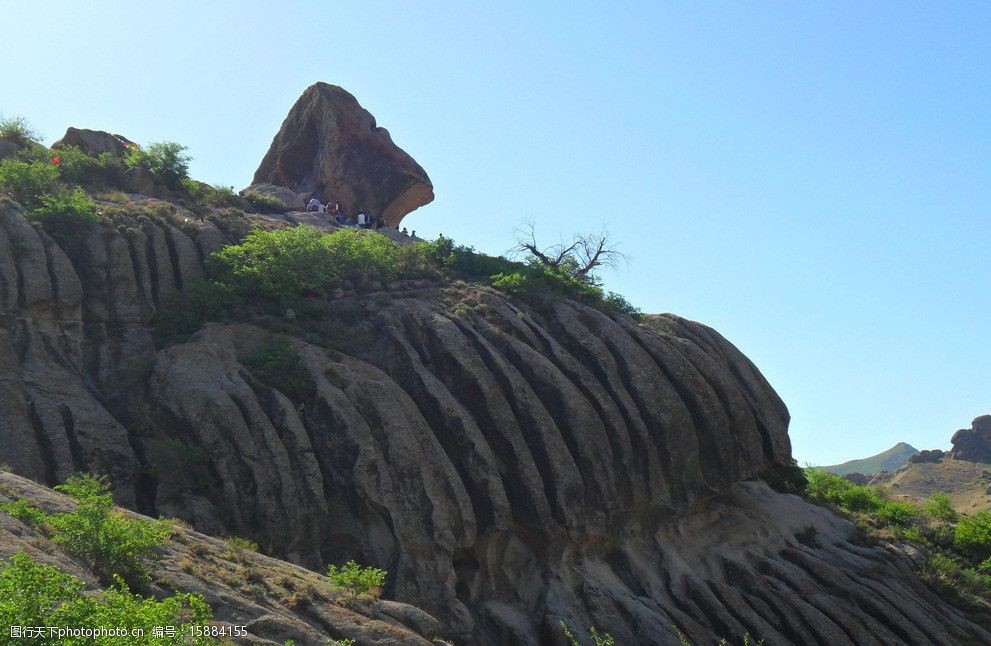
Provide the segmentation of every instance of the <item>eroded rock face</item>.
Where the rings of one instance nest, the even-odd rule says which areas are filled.
[[[405,215],[433,200],[433,187],[425,171],[406,153],[393,143],[388,131],[376,125],[374,117],[359,105],[355,97],[340,87],[318,82],[306,90],[291,109],[254,176],[253,184],[269,184],[290,188],[293,192],[310,194],[325,202],[339,201],[350,216],[362,211],[392,226],[398,225]]]
[[[327,644],[330,638],[350,638],[361,644],[375,644],[381,646],[429,646],[445,634],[445,629],[437,620],[417,608],[386,600],[346,600],[319,574],[256,553],[247,549],[234,553],[224,540],[200,534],[178,525],[155,563],[153,579],[141,593],[162,597],[181,591],[202,595],[209,605],[215,621],[246,627],[247,636],[238,639],[238,643],[277,646],[292,641],[298,644]],[[61,551],[36,529],[7,514],[0,513],[0,563],[19,551],[27,554],[32,560],[57,567],[81,580],[88,589],[99,588],[98,579],[80,560]],[[75,503],[66,496],[9,473],[0,472],[0,502],[24,498],[49,513],[69,511]]]
[[[973,420],[971,428],[958,430],[951,438],[952,447],[950,454],[952,458],[976,462],[991,463],[991,415],[983,415]]]
[[[345,354],[295,340],[314,393],[296,401],[258,379],[240,360],[269,334],[250,325],[209,325],[188,342],[156,351],[147,326],[163,298],[200,274],[202,258],[225,239],[213,225],[181,214],[114,229],[95,227],[66,252],[28,222],[9,200],[0,206],[0,458],[19,474],[50,484],[80,470],[111,474],[118,500],[149,515],[179,516],[203,532],[252,538],[267,552],[313,568],[351,558],[389,570],[387,596],[419,606],[443,622],[458,644],[563,644],[559,620],[580,631],[591,624],[614,635],[619,643],[678,644],[672,625],[698,644],[766,635],[768,644],[988,643],[990,634],[924,588],[910,568],[912,556],[889,546],[858,546],[854,527],[821,509],[744,480],[790,459],[787,409],[758,371],[730,342],[703,325],[665,314],[645,325],[565,300],[536,309],[484,288],[416,282],[349,299],[374,329],[371,346]],[[181,470],[154,456],[163,437],[180,448]]]

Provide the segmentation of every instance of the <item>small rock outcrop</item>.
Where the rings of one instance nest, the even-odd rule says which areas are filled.
[[[991,463],[991,415],[983,415],[973,420],[971,428],[958,430],[951,438],[952,448],[950,454],[954,459],[986,463]]]
[[[80,149],[85,154],[96,157],[105,152],[117,157],[124,157],[127,153],[128,147],[135,144],[123,136],[102,131],[69,127],[62,139],[53,144],[51,148],[58,148],[66,146],[74,146]]]
[[[291,109],[254,176],[253,185],[264,184],[286,187],[294,192],[314,195],[322,201],[339,201],[349,215],[361,211],[395,228],[406,214],[432,201],[434,197],[432,184],[424,169],[404,151],[394,144],[388,131],[376,125],[375,119],[347,90],[325,83],[317,83],[306,90]]]
[[[946,453],[940,449],[935,449],[931,450],[923,450],[916,454],[917,455],[910,456],[908,461],[911,463],[939,463]]]

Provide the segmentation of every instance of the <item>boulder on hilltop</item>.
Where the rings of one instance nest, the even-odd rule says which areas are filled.
[[[294,192],[312,195],[323,201],[338,200],[349,215],[361,211],[396,227],[406,214],[432,201],[434,197],[432,183],[423,168],[409,155],[394,144],[388,131],[376,125],[376,119],[359,104],[355,97],[342,88],[325,83],[318,83],[306,89],[291,109],[254,176],[253,185],[266,184],[285,187]]]
[[[96,157],[105,152],[117,157],[124,157],[127,153],[128,147],[134,145],[132,141],[120,135],[102,131],[69,127],[63,137],[52,145],[53,150],[65,146],[74,146],[80,149],[85,154]]]
[[[958,430],[951,438],[952,447],[951,458],[976,462],[991,463],[991,415],[983,415],[973,420],[971,428]]]

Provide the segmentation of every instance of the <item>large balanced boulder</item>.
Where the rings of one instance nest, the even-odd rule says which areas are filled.
[[[297,193],[310,194],[325,202],[339,201],[349,215],[363,212],[391,226],[397,226],[406,214],[432,201],[434,197],[432,184],[424,169],[404,151],[394,144],[388,131],[376,125],[376,119],[349,93],[340,87],[318,82],[306,90],[291,109],[254,176],[253,184],[269,184],[286,187]]]
[[[951,439],[953,446],[951,456],[956,459],[976,462],[991,463],[991,415],[983,415],[973,420],[971,428],[958,430]]]
[[[117,157],[122,157],[126,155],[129,147],[135,144],[123,136],[102,131],[69,127],[62,139],[54,143],[52,147],[57,148],[68,146],[73,146],[78,148],[85,154],[96,157],[105,152]]]

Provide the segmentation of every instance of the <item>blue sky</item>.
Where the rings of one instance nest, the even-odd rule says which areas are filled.
[[[714,326],[753,359],[792,411],[792,441],[800,462],[829,463],[875,453],[903,440],[921,448],[948,447],[950,433],[991,408],[991,223],[991,4],[898,2],[762,3],[710,2],[504,3],[488,8],[469,3],[193,2],[93,2],[5,3],[0,113],[27,117],[51,144],[69,125],[112,130],[142,143],[175,139],[191,148],[193,176],[210,182],[245,187],[290,106],[303,89],[319,79],[346,87],[430,174],[438,198],[405,221],[422,236],[447,235],[491,253],[507,251],[519,220],[529,216],[545,239],[606,226],[632,258],[628,268],[605,276],[607,285],[647,311],[670,311]]]

